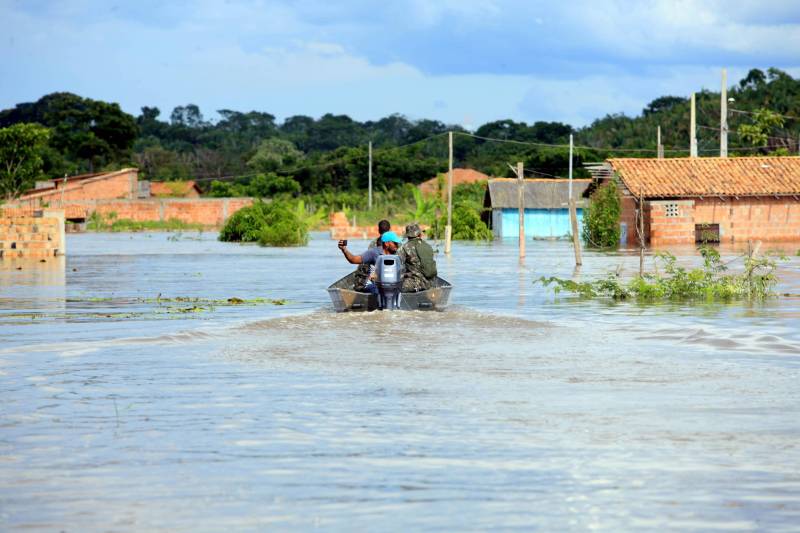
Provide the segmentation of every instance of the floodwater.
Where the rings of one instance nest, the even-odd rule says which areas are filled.
[[[0,280],[0,531],[27,531],[412,530],[538,529],[547,531],[620,530],[798,530],[800,512],[800,256],[781,263],[779,292],[790,295],[759,304],[678,304],[642,305],[558,296],[533,281],[542,275],[590,279],[617,268],[630,275],[639,267],[637,254],[584,252],[584,267],[575,273],[571,246],[563,242],[528,242],[528,258],[520,265],[514,241],[484,245],[455,243],[451,259],[438,255],[440,274],[456,286],[446,312],[334,314],[324,287],[350,271],[333,242],[318,234],[305,249],[271,249],[215,242],[215,234],[70,234],[66,261],[2,264]],[[217,305],[209,302],[230,298],[287,300],[284,304]],[[695,252],[678,250],[681,264],[698,264]],[[201,304],[176,301],[177,297],[201,297]],[[733,259],[737,250],[723,248],[723,257]]]

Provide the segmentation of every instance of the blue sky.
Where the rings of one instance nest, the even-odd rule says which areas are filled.
[[[59,90],[122,104],[124,110],[137,115],[142,105],[158,106],[166,118],[174,106],[197,103],[207,118],[215,118],[217,109],[268,111],[281,119],[298,113],[318,117],[327,112],[347,114],[361,121],[401,113],[413,119],[430,118],[474,128],[488,121],[507,118],[526,121],[555,120],[581,126],[610,113],[638,114],[649,101],[661,95],[687,95],[693,90],[719,88],[721,67],[728,67],[730,85],[742,78],[750,68],[775,66],[800,77],[800,1],[772,1],[619,1],[405,0],[386,2],[313,0],[283,1],[134,1],[65,0],[60,2],[0,0],[0,16],[4,30],[0,38],[0,109]]]

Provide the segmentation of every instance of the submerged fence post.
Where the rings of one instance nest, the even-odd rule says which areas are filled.
[[[568,187],[569,200],[568,204],[572,230],[572,235],[575,257],[575,262],[576,266],[582,265],[581,249],[580,244],[580,239],[578,233],[577,212],[576,203],[573,197],[573,189],[572,185],[573,173],[573,134],[570,135],[569,156],[569,189]]]

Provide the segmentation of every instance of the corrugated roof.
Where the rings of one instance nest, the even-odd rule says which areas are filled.
[[[608,161],[631,193],[637,196],[641,195],[647,198],[662,197],[735,196],[800,195],[800,157],[704,157],[697,158],[642,159],[630,158],[608,159]]]
[[[569,179],[525,179],[525,209],[543,209],[566,208],[568,203]],[[491,204],[491,208],[518,208],[518,180],[513,178],[497,178],[489,180],[489,192]],[[592,182],[592,179],[573,179],[573,195],[578,205],[582,205],[582,195]]]

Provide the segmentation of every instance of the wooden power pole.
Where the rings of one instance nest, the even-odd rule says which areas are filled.
[[[720,111],[720,157],[728,157],[728,134],[727,111],[727,71],[723,67],[722,72],[721,88]]]
[[[523,163],[518,161],[516,170],[518,181],[518,205],[519,227],[519,258],[522,259],[525,257],[525,193],[524,172]]]
[[[453,134],[452,131],[448,133],[449,155],[448,186],[448,191],[447,222],[445,230],[445,254],[451,254],[452,228],[452,204],[453,182]]]
[[[694,158],[698,158],[698,151],[696,135],[696,100],[694,91],[691,95],[690,127],[690,157]]]
[[[368,155],[369,164],[368,169],[368,209],[371,210],[372,208],[372,141],[369,142]]]
[[[572,232],[572,236],[575,256],[575,262],[576,266],[582,265],[580,241],[578,233],[577,211],[576,202],[573,197],[573,188],[572,184],[573,176],[573,135],[570,133],[569,160],[569,171],[568,175],[569,179],[568,192],[569,199],[568,201]]]

